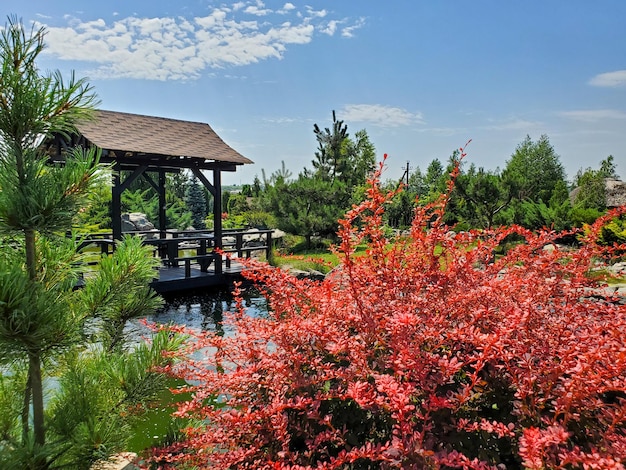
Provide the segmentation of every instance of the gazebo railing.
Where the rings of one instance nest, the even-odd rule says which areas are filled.
[[[171,268],[184,267],[185,277],[191,277],[191,267],[198,266],[201,272],[208,272],[212,264],[216,274],[222,274],[224,267],[231,268],[231,258],[249,258],[260,251],[265,254],[266,259],[270,259],[272,251],[272,229],[233,229],[222,231],[222,238],[219,250],[228,255],[224,257],[218,253],[213,232],[209,230],[179,231],[167,230],[165,238],[156,238],[162,233],[157,231],[135,231],[126,233],[136,236],[142,236],[144,244],[154,247],[153,254],[161,259],[161,266]],[[80,241],[79,252],[90,246],[99,248],[101,254],[111,254],[115,248],[115,242],[111,233],[88,234]]]

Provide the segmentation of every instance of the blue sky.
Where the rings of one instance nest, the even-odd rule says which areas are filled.
[[[250,183],[264,169],[268,176],[284,163],[295,174],[311,164],[317,146],[312,125],[330,126],[332,109],[348,126],[349,134],[365,128],[379,155],[389,154],[384,179],[400,178],[407,163],[424,170],[434,157],[445,162],[453,150],[471,140],[466,161],[490,169],[501,168],[527,134],[534,140],[547,133],[570,178],[579,168],[595,167],[609,154],[614,155],[618,174],[626,177],[626,4],[623,0],[429,1],[418,0],[258,1],[221,2],[206,0],[110,0],[106,2],[30,0],[2,0],[7,14],[15,14],[27,24],[34,22],[47,27],[47,48],[39,66],[88,77],[105,109],[209,123],[228,144],[256,163],[222,177],[224,184]]]

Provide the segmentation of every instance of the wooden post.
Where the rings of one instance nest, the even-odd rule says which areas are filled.
[[[115,162],[113,166],[113,175],[112,194],[111,211],[112,220],[111,222],[114,240],[121,240],[122,236],[121,207],[121,194],[123,190],[121,186],[120,178],[121,166],[118,162]]]
[[[222,233],[223,229],[222,224],[222,206],[221,175],[221,171],[218,169],[213,169],[213,186],[215,191],[213,208],[214,218],[214,248],[219,249],[223,248]],[[216,275],[221,275],[223,271],[221,257],[219,255],[219,262],[216,262],[215,267],[215,271]]]
[[[266,235],[267,235],[266,242],[266,261],[271,263],[272,262],[271,258],[272,254],[272,247],[273,249],[272,242],[273,244],[272,235],[272,231],[268,231]]]
[[[159,218],[158,222],[160,234],[160,238],[166,238],[167,219],[166,216],[166,193],[165,189],[166,179],[165,171],[163,169],[159,169],[158,180]]]
[[[237,255],[238,257],[242,257],[243,247],[243,233],[238,231],[235,235],[236,239],[236,245]]]

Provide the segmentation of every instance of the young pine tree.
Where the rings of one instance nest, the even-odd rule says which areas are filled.
[[[77,149],[68,152],[64,165],[49,165],[38,144],[52,133],[71,133],[77,119],[87,119],[97,99],[86,81],[72,79],[65,83],[59,73],[41,75],[35,62],[44,47],[44,29],[34,29],[27,33],[17,18],[11,18],[0,34],[0,268],[0,410],[1,421],[0,448],[0,469],[89,468],[93,462],[123,448],[128,432],[129,415],[163,380],[149,368],[164,363],[160,353],[175,348],[177,342],[162,334],[150,345],[142,345],[129,352],[123,347],[123,327],[127,319],[153,311],[161,302],[147,286],[153,275],[154,262],[137,240],[128,239],[120,244],[113,258],[104,258],[96,274],[85,281],[85,288],[75,290],[80,274],[81,256],[76,252],[77,240],[65,236],[76,214],[96,180],[98,159],[96,152]]]

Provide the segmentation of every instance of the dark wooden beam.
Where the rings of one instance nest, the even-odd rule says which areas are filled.
[[[118,162],[124,166],[136,167],[143,165],[147,165],[151,168],[178,169],[191,169],[196,168],[202,170],[211,170],[218,169],[221,171],[235,172],[240,165],[233,163],[227,162],[207,161],[202,159],[186,157],[178,158],[168,158],[164,156],[155,155],[149,156],[145,155],[137,156],[113,156],[110,154],[101,156],[101,163],[107,163]]]
[[[157,194],[158,194],[159,190],[159,186],[158,185],[152,178],[147,171],[143,173],[143,178],[147,181]]]
[[[148,166],[148,171],[158,171],[158,167],[173,172],[183,169],[191,169],[196,168],[202,170],[211,170],[218,169],[221,171],[236,172],[239,164],[227,162],[209,161],[197,158],[185,157],[173,158],[161,155],[117,156],[115,152],[107,150],[103,150],[100,160],[101,164],[108,164],[119,162],[122,170],[129,170],[141,166]],[[59,141],[58,146],[50,146],[47,148],[48,156],[52,162],[64,162],[65,158],[65,151],[71,147]]]
[[[134,170],[120,185],[120,195],[124,191],[138,178],[148,169],[147,165],[143,165],[136,168]]]
[[[191,170],[194,175],[198,178],[214,198],[216,194],[216,190],[215,188],[200,170],[196,168],[192,168]]]

